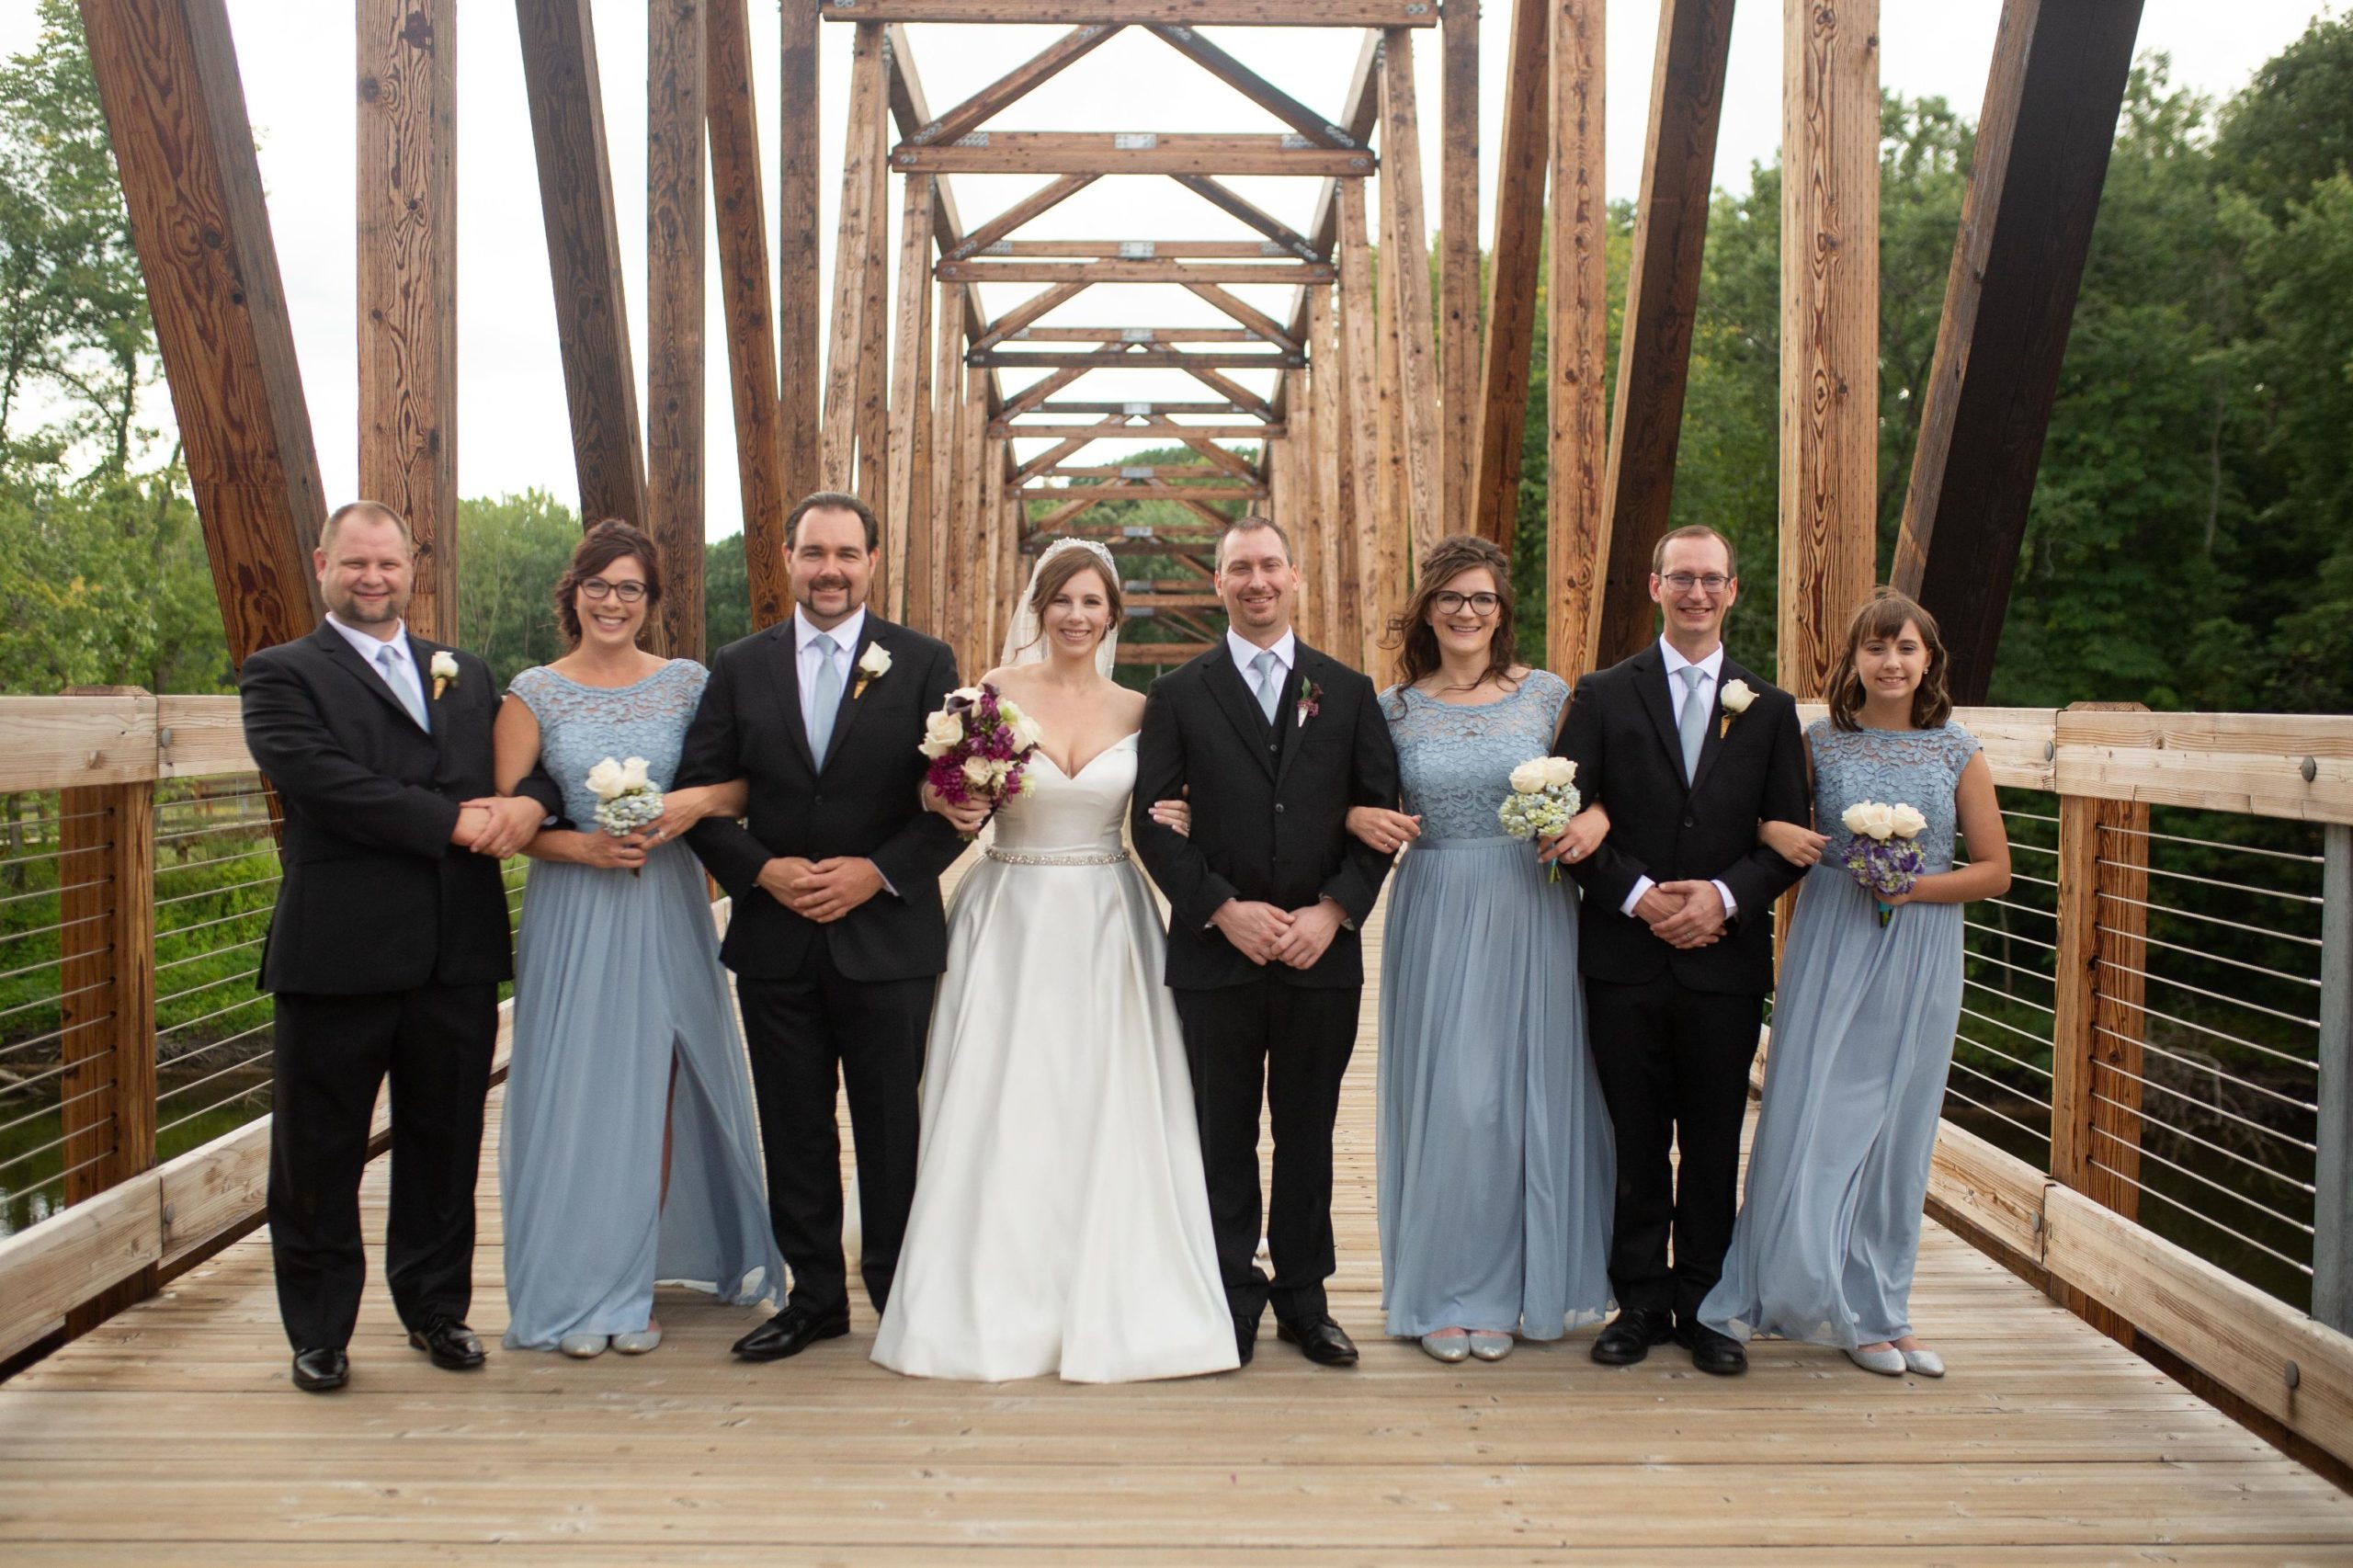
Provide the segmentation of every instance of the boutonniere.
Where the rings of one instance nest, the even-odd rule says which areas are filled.
[[[1736,678],[1724,685],[1720,695],[1720,702],[1725,715],[1720,721],[1719,739],[1722,739],[1727,734],[1733,717],[1745,712],[1754,700],[1756,693],[1744,681]]]
[[[433,680],[433,698],[438,701],[446,689],[458,684],[460,671],[454,654],[447,650],[436,652],[431,658],[429,671]]]
[[[852,697],[854,700],[860,699],[870,682],[887,674],[892,666],[892,656],[886,649],[878,643],[871,643],[858,662],[857,668],[858,677],[854,687]]]
[[[1302,685],[1297,704],[1295,727],[1303,727],[1306,722],[1320,712],[1320,699],[1323,694],[1321,687],[1312,678],[1304,678]]]

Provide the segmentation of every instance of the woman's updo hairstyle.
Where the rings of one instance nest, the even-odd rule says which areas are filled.
[[[580,583],[599,575],[617,560],[636,558],[643,571],[646,593],[643,601],[650,623],[652,608],[660,603],[662,593],[660,571],[653,540],[640,528],[620,518],[606,518],[589,526],[552,593],[558,622],[568,642],[575,646],[582,641],[583,628],[576,603]]]

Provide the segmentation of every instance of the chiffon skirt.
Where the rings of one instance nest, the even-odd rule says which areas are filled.
[[[533,864],[518,932],[513,1041],[500,1153],[510,1348],[552,1349],[563,1335],[631,1333],[646,1327],[656,1280],[688,1285],[740,1305],[780,1296],[785,1274],[771,1234],[746,1068],[699,863],[683,845],[655,848],[640,876],[563,863]],[[672,1129],[671,1176],[665,1202],[660,1187],[665,1107]]]
[[[1589,1051],[1577,953],[1577,892],[1566,880],[1552,884],[1523,839],[1424,839],[1407,853],[1393,878],[1381,983],[1378,1173],[1383,1289],[1389,1334],[1412,1337],[1451,1325],[1550,1339],[1607,1315],[1611,1303],[1607,1268],[1616,1181],[1612,1132]]]
[[[1847,1348],[1895,1338],[1911,1330],[1908,1306],[1936,1134],[1962,999],[1962,905],[1914,904],[1898,907],[1882,929],[1874,901],[1843,869],[1824,864],[1807,872],[1779,980],[1762,1107],[1747,1168],[1744,1199],[1722,1278],[1701,1305],[1701,1322],[1738,1339],[1764,1334]]]

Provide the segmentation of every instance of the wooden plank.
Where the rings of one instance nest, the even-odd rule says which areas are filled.
[[[884,543],[886,560],[884,613],[888,619],[908,624],[911,574],[922,562],[910,549],[924,530],[925,513],[931,498],[928,485],[917,487],[917,457],[925,439],[919,413],[928,403],[927,378],[931,360],[929,261],[933,240],[931,212],[934,180],[926,176],[906,179],[901,213],[894,362],[891,383],[888,502]]]
[[[1353,651],[1362,668],[1374,668],[1375,644],[1391,585],[1382,581],[1382,538],[1392,527],[1381,473],[1378,324],[1363,183],[1342,182],[1336,207],[1341,280],[1336,298],[1348,438],[1347,463],[1355,532],[1352,551],[1361,642]]]
[[[1094,327],[1028,327],[1007,335],[1008,341],[1074,343],[1142,343],[1153,345],[1256,343],[1262,341],[1256,335],[1237,328]]]
[[[1269,494],[1266,485],[1233,486],[1136,483],[1096,486],[1020,486],[1012,492],[1015,497],[1023,501],[1064,499],[1099,488],[1108,493],[1097,499],[1109,500],[1171,499],[1184,497],[1205,501],[1261,500]]]
[[[1342,658],[1352,658],[1362,642],[1354,554],[1354,525],[1347,485],[1345,360],[1339,347],[1332,289],[1311,293],[1308,331],[1313,347],[1309,384],[1316,437],[1312,453],[1318,510],[1323,520],[1323,551],[1311,564],[1328,608],[1324,645],[1337,650]]]
[[[1595,665],[1615,664],[1654,640],[1654,613],[1647,594],[1652,551],[1667,528],[1731,35],[1733,0],[1665,0],[1661,8],[1649,122],[1623,321],[1605,491],[1609,551]]]
[[[1189,437],[1201,440],[1273,440],[1289,434],[1286,426],[1254,425],[1178,425],[1167,420],[1148,420],[1142,423],[1126,422],[1088,425],[1016,425],[991,423],[988,433],[994,437],[1037,438],[1079,442],[1081,446],[1101,439],[1162,440]]]
[[[2353,1332],[2353,827],[2333,823],[2325,829],[2319,1031],[2315,1047],[2317,1086],[2312,1301],[2313,1316],[2339,1332]]]
[[[1420,163],[1420,146],[1410,31],[1396,29],[1385,39],[1381,83],[1381,135],[1385,167],[1381,181],[1383,243],[1380,255],[1381,294],[1398,341],[1398,377],[1394,384],[1404,456],[1404,486],[1402,497],[1414,558],[1417,560],[1445,531],[1447,487],[1443,478],[1447,466],[1435,349]],[[1405,580],[1402,571],[1393,582],[1401,589]]]
[[[1375,624],[1383,627],[1390,617],[1401,614],[1408,590],[1413,562],[1412,502],[1407,472],[1405,422],[1402,404],[1404,385],[1398,312],[1394,303],[1396,266],[1384,252],[1379,272],[1375,359],[1378,393],[1377,438],[1380,528],[1377,557],[1369,583]]]
[[[1051,393],[1067,386],[1097,368],[1116,363],[1119,358],[1117,352],[1109,352],[1086,363],[1068,365],[1043,377],[1006,400],[1001,415],[1001,421],[1009,421],[1028,414],[1041,412]],[[968,354],[966,362],[985,365],[988,359],[975,360]]]
[[[1018,174],[1188,174],[1305,176],[1372,174],[1377,165],[1372,153],[1358,149],[1336,149],[1300,144],[1298,138],[1279,134],[1239,133],[1057,132],[977,132],[945,145],[900,144],[891,154],[891,165],[899,172]]]
[[[263,1116],[165,1164],[156,1171],[156,1206],[162,1220],[159,1269],[165,1270],[262,1213],[267,1205],[271,1120]]]
[[[1236,477],[1262,483],[1264,476],[1261,469],[1238,454],[1218,446],[1210,439],[1196,434],[1188,433],[1180,436],[1181,443],[1206,458],[1211,465]]]
[[[1114,415],[1106,417],[1091,427],[1083,427],[1086,432],[1059,438],[1054,447],[1017,467],[1014,477],[1017,483],[1024,482],[1059,464],[1063,459],[1074,455],[1092,443],[1097,432],[1107,436],[1126,424],[1123,415]],[[1024,429],[1016,429],[1007,434],[1025,435],[1033,433]],[[958,361],[961,374],[961,355]]]
[[[778,358],[779,370],[779,419],[782,452],[783,491],[788,504],[824,487],[826,476],[822,443],[823,345],[819,101],[818,14],[813,6],[794,5],[781,7],[779,130]],[[789,611],[789,589],[779,601],[779,619]],[[777,548],[782,550],[780,522]]]
[[[1447,4],[1442,9],[1438,219],[1438,371],[1439,379],[1439,531],[1476,530],[1476,504],[1472,488],[1476,466],[1480,377],[1480,17],[1477,4]]]
[[[724,312],[752,625],[756,630],[775,624],[788,615],[792,597],[783,558],[783,522],[794,497],[788,492],[757,130],[745,0],[704,0],[708,76],[708,126],[722,300]]]
[[[155,777],[157,744],[156,699],[143,695],[133,696],[125,691],[104,697],[0,697],[0,791],[36,791],[139,781]]]
[[[993,251],[1008,235],[1095,182],[1101,176],[1091,173],[1068,174],[1051,181],[975,230],[958,244],[943,251],[943,260],[960,260]]]
[[[1271,422],[1276,418],[1272,403],[1211,367],[1213,362],[1188,356],[1181,368],[1205,386],[1226,396],[1236,408]],[[1306,358],[1301,355],[1296,369],[1306,369]],[[1247,365],[1249,361],[1237,359],[1229,363],[1238,367]]]
[[[967,135],[1039,86],[1089,54],[1120,30],[1120,24],[1106,21],[1081,25],[1054,41],[1044,50],[907,137],[912,145],[949,144]]]
[[[1121,665],[1131,665],[1170,667],[1186,663],[1207,653],[1213,644],[1207,642],[1142,642],[1124,638],[1115,652],[1115,662]]]
[[[1290,255],[1288,248],[1268,241],[1203,241],[1111,239],[1050,239],[1007,240],[996,241],[977,254],[992,256],[1020,257],[1088,257],[1140,259],[1165,258],[1196,260],[1263,260]]]
[[[1521,453],[1542,257],[1551,104],[1559,71],[1549,40],[1552,17],[1557,12],[1572,29],[1586,22],[1587,7],[1574,0],[1513,0],[1497,172],[1495,215],[1477,405],[1471,512],[1471,529],[1509,549],[1518,504]],[[1598,76],[1570,75],[1594,105],[1594,115],[1572,114],[1570,149],[1577,149],[1576,132],[1598,135],[1601,86]],[[1572,223],[1584,208],[1586,188],[1580,183],[1562,182],[1563,219]],[[1548,583],[1547,600],[1552,619],[1560,616],[1561,591]],[[1555,671],[1565,670],[1556,652],[1549,657]],[[1597,194],[1601,178],[1594,173],[1591,188]],[[1549,394],[1563,395],[1557,380]],[[1572,53],[1571,64],[1586,57]]]
[[[2144,714],[2064,710],[2056,718],[2053,781],[2066,793],[2319,822],[2353,823],[2353,718],[2301,715],[2289,722],[2254,715]]]
[[[455,6],[451,0],[356,0],[358,385],[358,493],[382,502],[407,519],[417,548],[415,574],[405,621],[420,636],[449,642],[461,641],[458,595]]]
[[[1180,260],[1126,260],[1111,259],[1064,261],[1006,259],[941,262],[936,268],[937,278],[968,283],[1078,283],[1270,284],[1329,282],[1333,269],[1326,264],[1301,262],[1238,263],[1196,263]]]
[[[1041,290],[995,321],[983,326],[972,343],[974,349],[985,349],[1026,329],[1036,321],[1086,290],[1090,285],[1086,282],[1058,284]]]
[[[553,290],[583,523],[616,517],[642,527],[648,520],[645,469],[594,36],[588,0],[517,0],[517,7]]]
[[[233,663],[257,649],[309,632],[321,610],[310,552],[327,510],[224,0],[81,0],[81,20],[116,162],[189,481],[201,524]]]
[[[704,660],[705,472],[705,316],[706,248],[705,126],[709,111],[703,0],[665,0],[648,7],[647,233],[647,528],[658,554],[665,590],[646,642],[667,656]]]
[[[994,666],[995,649],[987,641],[986,558],[981,545],[988,526],[983,494],[986,479],[983,465],[988,457],[991,414],[988,373],[964,369],[965,403],[961,416],[955,549],[960,668],[970,675]]]
[[[1111,22],[1233,26],[1334,27],[1417,27],[1436,24],[1435,7],[1419,0],[819,0],[824,15],[834,20],[910,22],[1018,23],[1070,25]]]
[[[1206,465],[1189,464],[1093,465],[1056,465],[1043,472],[1046,477],[1076,478],[1114,478],[1156,480],[1184,479],[1214,480],[1218,477]],[[1250,476],[1245,467],[1245,477]]]
[[[2027,1265],[2040,1267],[2043,1256],[2043,1210],[2049,1176],[1979,1136],[1945,1120],[1938,1125],[1932,1161],[1928,1198],[1941,1221],[1963,1223],[1988,1243]]]
[[[1099,368],[1115,364],[1122,367],[1172,369],[1303,369],[1304,355],[1293,353],[1224,352],[1120,345],[1108,353],[1083,354],[1051,350],[973,350],[967,352],[967,363],[984,368],[1043,369]]]
[[[1554,192],[1550,214],[1547,395],[1547,640],[1550,668],[1570,680],[1596,666],[1601,631],[1606,568],[1611,555],[1611,513],[1607,502],[1608,216],[1605,197],[1605,6],[1591,0],[1554,0],[1549,94],[1551,176]],[[1521,414],[1517,406],[1495,402],[1496,383],[1490,376],[1490,411],[1510,409],[1511,426],[1483,443],[1483,475],[1489,460],[1510,467],[1514,488],[1502,495],[1482,494],[1481,504],[1516,507],[1517,456]]]
[[[2148,1022],[2145,1011],[2151,815],[2145,803],[2099,802],[2096,877],[2097,922],[2091,1060],[2088,1149],[2090,1178],[2080,1190],[2128,1219],[2139,1216],[2143,1119],[2143,1040]]]
[[[163,1254],[154,1176],[150,1173],[111,1188],[0,1241],[0,1276],[9,1286],[0,1296],[0,1358],[9,1356],[54,1331],[80,1303],[153,1267]]]
[[[1021,412],[1066,416],[1085,415],[1126,415],[1137,412],[1152,415],[1240,415],[1256,412],[1253,408],[1229,401],[1132,402],[1118,401],[1097,402],[1056,399],[1024,407]],[[1008,410],[1018,400],[1008,400]]]
[[[233,696],[164,696],[155,699],[156,754],[155,778],[167,778],[252,772],[257,770],[244,744],[239,699]]]
[[[2053,1047],[2051,1124],[2051,1176],[2080,1191],[2090,1185],[2093,1165],[2094,1022],[2097,1014],[2099,902],[2097,861],[2102,801],[2068,794],[2061,798],[2055,892],[2056,949],[2053,955]]]
[[[1986,694],[2130,69],[2143,6],[2140,0],[2089,6],[2035,0],[2005,0],[1911,472],[1891,580],[1937,615],[1951,661],[1948,680],[1957,702],[1983,702]]]
[[[1784,0],[1784,39],[1779,575],[1777,681],[1801,699],[1822,699],[1844,653],[1847,624],[1874,585],[1877,520],[1880,89],[1877,0],[1846,0],[1835,6]]]
[[[1204,200],[1256,231],[1294,256],[1310,261],[1328,261],[1328,252],[1318,250],[1311,241],[1220,181],[1206,175],[1177,174],[1170,176],[1175,182],[1200,197]]]
[[[1377,129],[1379,119],[1379,74],[1382,32],[1369,29],[1361,35],[1358,58],[1353,65],[1339,124],[1350,138],[1360,144],[1369,144]],[[1313,244],[1327,254],[1336,254],[1340,231],[1338,196],[1342,179],[1327,179],[1318,189],[1307,232]],[[1290,313],[1292,336],[1304,332],[1307,290],[1301,289]]]
[[[889,408],[891,357],[890,181],[885,153],[890,141],[889,88],[895,76],[892,35],[885,34],[883,102],[871,128],[872,152],[865,165],[872,187],[868,209],[872,225],[863,256],[864,297],[860,310],[859,381],[856,422],[857,492],[880,517],[889,517]],[[886,556],[878,585],[886,603],[891,594]]]
[[[929,384],[931,410],[924,433],[927,443],[926,477],[931,488],[924,534],[925,549],[921,576],[926,583],[917,628],[948,642],[946,628],[951,612],[949,552],[954,528],[955,449],[961,394],[964,294],[957,285],[941,284],[937,287],[933,329],[935,360]]]
[[[1298,351],[1299,337],[1281,324],[1222,287],[1218,281],[1203,278],[1195,278],[1185,282],[1188,290],[1211,303],[1264,340],[1290,352]]]
[[[832,332],[825,369],[821,488],[857,488],[855,462],[864,376],[869,257],[878,243],[884,215],[875,207],[875,181],[871,165],[885,116],[882,36],[880,27],[860,25],[855,39],[835,256]]]
[[[1323,146],[1341,148],[1362,146],[1363,142],[1261,76],[1190,26],[1163,23],[1149,25],[1146,30],[1304,137]]]

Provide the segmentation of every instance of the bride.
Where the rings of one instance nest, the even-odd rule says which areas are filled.
[[[1033,719],[1043,737],[1027,768],[1025,792],[997,812],[994,840],[957,892],[949,916],[949,958],[928,1035],[917,1185],[898,1271],[872,1353],[875,1361],[911,1375],[996,1381],[1057,1373],[1067,1381],[1110,1382],[1208,1373],[1238,1366],[1235,1337],[1215,1259],[1187,1063],[1174,1006],[1161,981],[1165,937],[1145,881],[1122,844],[1143,699],[1109,679],[1121,607],[1117,570],[1102,546],[1066,539],[1040,558],[998,668],[983,677]],[[926,806],[969,832],[980,827],[985,807],[953,808],[926,789]],[[1155,811],[1178,826],[1181,805]]]

